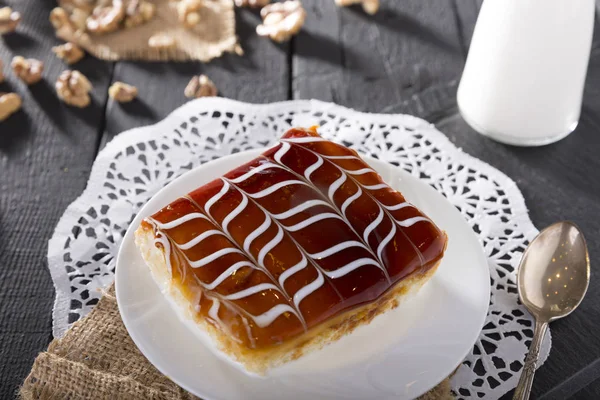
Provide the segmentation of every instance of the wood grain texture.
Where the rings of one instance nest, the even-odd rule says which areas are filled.
[[[88,57],[76,66],[94,83],[93,106],[82,111],[60,104],[54,93],[54,81],[65,66],[51,54],[50,47],[58,43],[46,18],[53,4],[36,0],[14,0],[2,3],[26,11],[19,33],[5,36],[0,43],[0,56],[6,65],[15,53],[40,58],[46,62],[45,80],[29,89],[7,72],[8,82],[0,85],[1,91],[16,90],[24,97],[24,110],[0,125],[0,262],[0,398],[11,398],[28,371],[36,354],[48,344],[51,334],[51,309],[54,293],[46,265],[47,241],[66,206],[83,191],[96,151],[117,134],[128,129],[157,122],[186,101],[182,91],[192,75],[204,73],[214,80],[222,96],[249,102],[262,103],[290,99],[318,98],[364,111],[413,114],[435,123],[458,147],[496,167],[515,180],[523,192],[534,224],[541,228],[559,219],[571,219],[580,225],[589,240],[593,275],[598,273],[597,263],[600,245],[595,239],[600,233],[600,156],[600,29],[596,29],[581,120],[577,131],[561,142],[540,148],[526,149],[502,145],[477,134],[461,119],[456,108],[456,91],[481,0],[455,0],[444,2],[383,0],[380,13],[368,17],[358,6],[340,10],[329,0],[303,0],[308,15],[304,30],[288,44],[279,45],[255,36],[254,29],[260,18],[255,11],[237,10],[237,28],[246,56],[229,55],[209,63],[106,63]],[[533,397],[543,399],[600,399],[600,343],[596,337],[600,322],[600,283],[593,279],[587,296],[577,313],[552,325],[553,345],[551,356],[535,377]],[[140,100],[128,104],[107,103],[106,91],[110,83],[118,80],[135,85],[140,89]],[[600,0],[597,0],[597,21],[600,10]]]
[[[60,216],[68,204],[80,194],[85,186],[96,151],[99,134],[98,127],[102,125],[106,88],[109,82],[110,65],[91,59],[86,59],[76,66],[89,77],[94,86],[93,104],[85,110],[72,109],[59,101],[55,95],[54,84],[60,72],[67,67],[51,53],[51,47],[59,43],[54,37],[53,30],[47,19],[53,3],[34,0],[13,0],[5,3],[22,12],[23,19],[16,33],[5,35],[0,41],[0,57],[4,63],[5,82],[0,85],[0,91],[16,91],[23,97],[23,109],[0,125],[0,399],[12,398],[14,392],[28,372],[37,353],[45,348],[51,339],[51,314],[54,292],[46,264],[47,243]],[[14,55],[37,58],[45,62],[44,80],[28,88],[10,72],[10,61]]]
[[[307,17],[305,28],[293,41],[293,89],[294,98],[314,98],[331,101],[363,111],[382,112],[405,112],[403,105],[414,96],[437,87],[447,87],[449,81],[456,80],[460,74],[464,63],[456,15],[452,2],[392,1],[383,1],[379,12],[373,16],[365,14],[360,7],[337,8],[332,2],[323,2],[319,0],[304,0]],[[451,90],[447,95],[454,97]]]

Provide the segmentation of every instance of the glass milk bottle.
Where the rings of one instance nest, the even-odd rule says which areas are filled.
[[[458,89],[457,100],[459,109],[464,119],[477,131],[498,141],[513,145],[534,146],[548,144],[561,139],[574,130],[579,120],[585,79],[591,46],[594,20],[594,0],[484,0],[476,25],[462,78]]]

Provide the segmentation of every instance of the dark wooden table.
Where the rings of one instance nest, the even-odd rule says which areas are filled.
[[[24,13],[19,32],[0,39],[0,57],[6,65],[15,54],[34,57],[45,61],[44,81],[29,88],[9,74],[0,91],[18,91],[24,98],[23,110],[0,125],[0,399],[11,398],[28,372],[37,353],[45,349],[51,338],[51,313],[54,291],[46,263],[47,243],[62,212],[84,189],[94,157],[107,141],[126,129],[157,122],[186,101],[182,92],[192,74],[207,73],[217,84],[223,97],[258,103],[292,99],[322,99],[364,111],[413,114],[435,123],[458,147],[498,168],[517,181],[525,197],[533,221],[539,229],[559,219],[570,219],[578,223],[589,239],[593,278],[586,298],[577,313],[552,325],[553,346],[550,358],[538,372],[533,389],[534,399],[600,399],[600,281],[598,275],[600,223],[600,31],[595,34],[581,119],[577,131],[559,143],[539,148],[516,148],[496,143],[475,133],[458,115],[455,96],[480,3],[476,0],[429,1],[417,0],[384,0],[380,13],[370,18],[358,8],[337,9],[332,0],[303,0],[308,14],[304,30],[288,44],[277,45],[253,34],[259,15],[244,9],[237,13],[237,30],[247,54],[242,58],[230,54],[208,64],[186,63],[105,62],[89,57],[75,66],[93,82],[93,105],[83,110],[67,107],[56,98],[53,84],[65,65],[51,54],[51,46],[59,44],[47,19],[54,2],[35,0],[0,1]],[[107,87],[117,79],[140,87],[140,100],[126,106],[107,101]],[[600,2],[595,17],[600,16]]]

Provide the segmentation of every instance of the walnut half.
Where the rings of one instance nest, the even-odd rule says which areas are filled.
[[[336,5],[343,7],[349,6],[355,4],[362,4],[363,10],[370,15],[374,15],[378,11],[379,7],[379,0],[335,0]]]
[[[63,60],[68,64],[73,64],[77,62],[83,58],[85,54],[83,50],[78,46],[73,43],[69,42],[62,45],[52,47],[52,50],[56,55],[59,58]]]
[[[18,94],[14,93],[0,93],[0,122],[5,120],[20,109],[22,104],[21,98]]]
[[[102,34],[116,31],[119,28],[120,24],[124,19],[126,14],[125,5],[123,0],[112,0],[107,6],[97,6],[92,13],[87,19],[87,30],[92,33],[98,34]]]
[[[55,85],[58,97],[67,104],[73,106],[81,108],[87,107],[91,101],[89,94],[92,88],[92,85],[86,77],[78,71],[74,70],[66,70],[61,73]]]
[[[289,0],[282,3],[275,3],[265,6],[261,11],[261,16],[264,22],[256,27],[256,31],[259,36],[266,36],[277,42],[281,42],[289,40],[292,36],[299,32],[305,20],[306,13],[299,0]]]
[[[205,75],[198,76],[194,76],[190,81],[186,87],[184,91],[185,96],[189,98],[212,97],[217,95],[217,89],[214,83]]]
[[[110,97],[118,102],[130,102],[136,98],[138,94],[138,90],[135,86],[129,85],[125,83],[117,81],[111,85],[108,91]]]
[[[12,60],[11,66],[16,76],[29,85],[34,84],[38,82],[42,79],[42,74],[44,66],[43,62],[35,59],[26,59],[21,56],[15,56]]]
[[[0,10],[0,34],[3,34],[15,31],[17,26],[21,20],[21,16],[19,12],[14,11],[9,7],[2,7]]]

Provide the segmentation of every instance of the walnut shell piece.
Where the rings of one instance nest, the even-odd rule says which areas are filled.
[[[69,105],[81,108],[87,107],[91,101],[89,94],[92,88],[92,86],[88,79],[81,73],[75,70],[65,70],[60,75],[55,86],[58,97],[64,102]]]
[[[194,76],[190,81],[186,87],[184,91],[185,96],[189,98],[211,97],[216,96],[218,92],[216,87],[214,83],[205,75],[201,75],[199,76]]]
[[[261,16],[264,22],[256,27],[256,31],[258,35],[268,37],[277,42],[283,42],[288,40],[294,35],[298,33],[305,21],[306,13],[299,0],[289,0],[284,2],[269,4],[261,9]]]
[[[109,5],[96,7],[91,15],[87,19],[87,30],[92,33],[97,34],[103,34],[113,32],[119,29],[120,23],[125,19],[125,6],[122,0],[112,0]]]
[[[143,24],[147,22],[153,18],[156,12],[156,6],[152,3],[148,1],[142,0],[130,0],[127,6],[126,11],[125,22],[124,24],[126,28],[130,28],[138,26]]]
[[[176,45],[175,39],[171,36],[166,34],[159,33],[150,37],[148,41],[148,45],[152,48],[159,49],[170,49],[175,47]]]
[[[2,7],[0,10],[0,34],[4,34],[7,33],[14,32],[21,19],[20,13],[12,10],[12,8],[8,7]]]
[[[203,5],[203,0],[180,0],[177,6],[177,9],[180,22],[188,29],[194,28],[201,21],[200,12],[199,12]]]
[[[235,0],[235,5],[238,7],[257,8],[261,8],[267,5],[272,1],[270,0]]]
[[[0,122],[5,120],[20,109],[22,104],[21,98],[18,94],[14,93],[0,93]]]
[[[70,65],[75,63],[81,60],[85,55],[84,51],[77,45],[70,42],[65,43],[65,44],[53,47],[52,50],[56,55],[59,58],[63,60]]]
[[[42,73],[44,68],[44,64],[40,61],[35,59],[26,59],[21,56],[15,56],[12,60],[11,64],[14,74],[27,84],[29,85],[34,84],[38,82],[42,79]]]
[[[117,81],[111,85],[108,91],[110,97],[116,101],[121,103],[126,102],[130,102],[136,98],[138,94],[138,90],[135,86],[129,85],[125,83]]]
[[[343,7],[349,6],[355,4],[361,4],[365,12],[371,15],[373,15],[378,11],[380,3],[379,0],[335,0],[336,5]]]

